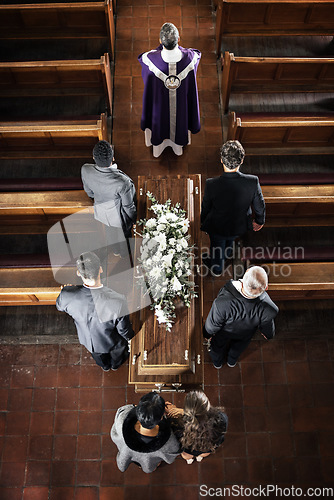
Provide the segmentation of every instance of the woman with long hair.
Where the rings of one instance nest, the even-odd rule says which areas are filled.
[[[172,419],[172,425],[175,435],[179,439],[182,449],[182,456],[190,465],[195,459],[199,462],[212,453],[219,446],[223,443],[225,433],[227,429],[228,419],[222,408],[216,407],[212,407],[208,398],[202,391],[190,391],[185,397],[184,404],[184,409],[178,408],[174,405],[170,403],[166,402],[166,415]]]

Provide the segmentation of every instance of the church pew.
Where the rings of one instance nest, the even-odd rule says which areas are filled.
[[[321,36],[333,34],[334,14],[334,5],[333,1],[327,0],[218,0],[216,19],[216,37],[218,56],[220,55],[223,36],[267,36],[290,35],[317,35]]]
[[[107,0],[103,1],[99,1],[71,3],[72,2],[60,3],[41,3],[6,5],[0,5],[0,39],[5,40],[46,39],[90,39],[105,38],[109,39],[112,57],[114,56],[115,33],[114,14],[114,6],[112,0]]]
[[[222,61],[222,97],[224,113],[228,112],[229,100],[231,92],[240,93],[307,92],[332,92],[334,87],[334,58],[294,58],[288,57],[284,58],[268,57],[236,57],[233,53],[225,52],[221,59]]]
[[[249,155],[318,154],[334,154],[334,115],[323,116],[305,115],[295,115],[279,113],[269,113],[237,114],[231,111],[228,116],[228,125],[227,140],[239,140],[243,145],[247,154]]]
[[[98,117],[91,117],[74,120],[65,119],[64,120],[22,122],[2,122],[0,125],[0,159],[53,158],[91,158],[94,145],[100,140],[104,139],[108,141],[107,122],[106,114],[102,114]]]
[[[330,184],[325,185],[311,185],[307,186],[301,185],[263,185],[262,190],[266,205],[266,227],[295,227],[330,226],[334,225],[334,186]]]
[[[105,53],[100,59],[92,60],[68,60],[46,61],[12,62],[0,62],[0,93],[1,97],[29,97],[33,96],[38,97],[84,95],[105,95],[109,113],[112,114],[112,78],[109,58],[109,54]]]

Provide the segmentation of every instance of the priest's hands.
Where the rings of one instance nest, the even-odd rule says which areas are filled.
[[[261,225],[257,224],[253,219],[252,226],[253,224],[253,229],[254,231],[258,231],[262,229],[263,225]]]

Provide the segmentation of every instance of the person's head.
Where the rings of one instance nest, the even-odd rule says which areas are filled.
[[[83,252],[79,257],[76,262],[77,268],[77,272],[78,276],[80,276],[84,283],[88,286],[94,286],[96,283],[102,270],[101,267],[100,260],[96,254],[92,252]]]
[[[164,414],[165,410],[165,401],[158,393],[153,391],[143,396],[136,407],[136,416],[142,427],[148,429],[152,429],[160,423]]]
[[[239,169],[242,164],[244,160],[245,155],[245,151],[243,147],[239,141],[235,140],[231,140],[224,143],[220,150],[221,161],[224,167],[228,170],[234,170]]]
[[[206,395],[201,391],[195,390],[190,392],[185,396],[184,405],[184,412],[189,418],[193,417],[197,419],[203,418],[207,413],[211,407],[210,402]]]
[[[213,451],[219,438],[226,430],[226,420],[221,418],[223,409],[212,407],[208,398],[202,391],[195,390],[188,393],[185,398],[184,402],[183,429],[181,440],[181,444],[183,448],[187,449],[209,451]]]
[[[104,140],[101,140],[94,146],[93,151],[93,157],[95,162],[97,166],[102,167],[108,167],[111,165],[114,158],[114,147],[108,142]]]
[[[177,46],[179,39],[179,32],[177,28],[174,24],[168,22],[163,24],[160,31],[160,41],[164,48],[168,50],[172,50],[173,49]]]
[[[259,266],[253,266],[248,269],[245,273],[242,281],[243,285],[243,289],[246,294],[253,298],[255,298],[259,296],[267,289],[268,285],[268,278],[267,274],[263,268]]]

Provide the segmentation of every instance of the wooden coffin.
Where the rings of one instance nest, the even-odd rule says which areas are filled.
[[[134,384],[136,392],[146,392],[154,389],[165,392],[178,390],[183,391],[187,388],[201,386],[203,382],[203,372],[204,366],[202,336],[202,279],[195,270],[200,257],[200,217],[201,195],[201,175],[191,175],[187,177],[138,177],[138,219],[152,217],[152,212],[148,211],[150,202],[145,194],[150,191],[159,202],[163,203],[170,198],[173,204],[180,202],[182,208],[186,210],[190,224],[189,233],[191,237],[190,243],[196,246],[193,261],[193,274],[188,278],[196,283],[197,298],[193,298],[189,309],[181,303],[177,305],[175,321],[171,331],[167,332],[165,327],[157,322],[154,311],[147,307],[134,315],[133,322],[134,331],[138,333],[131,342],[131,348],[129,368],[129,384]],[[136,252],[139,252],[140,238],[137,237]]]

